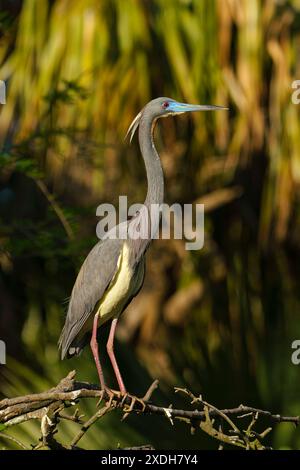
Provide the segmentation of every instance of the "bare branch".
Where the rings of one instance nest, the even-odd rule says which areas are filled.
[[[221,443],[246,449],[266,449],[262,442],[275,424],[283,422],[299,425],[300,421],[299,416],[284,416],[252,407],[241,405],[235,408],[225,409],[219,409],[186,389],[175,388],[175,392],[180,392],[190,399],[192,405],[200,406],[200,409],[174,409],[172,405],[168,407],[158,406],[150,402],[151,396],[158,386],[158,381],[154,381],[142,399],[128,394],[124,396],[119,392],[110,390],[101,391],[97,385],[75,381],[75,371],[72,371],[55,387],[46,392],[6,399],[0,401],[0,423],[4,424],[6,428],[33,419],[41,420],[41,435],[40,442],[33,448],[37,449],[45,446],[51,449],[74,449],[79,441],[89,429],[89,428],[106,414],[115,409],[121,409],[124,413],[123,420],[131,413],[148,414],[155,414],[167,418],[172,425],[176,419],[189,425],[192,433],[198,428]],[[55,436],[60,419],[69,420],[81,426],[80,430],[75,436],[70,444],[66,446],[58,443]],[[64,413],[65,409],[77,405],[81,398],[92,398],[98,400],[97,406],[106,403],[93,416],[84,422],[77,407],[73,415]],[[259,433],[254,430],[257,421],[262,417],[268,420],[270,426],[264,431]],[[239,424],[232,419],[243,421],[250,417],[250,422],[245,430],[241,430]],[[1,433],[1,437],[14,440],[5,433]],[[26,447],[22,443],[15,441],[19,445]]]

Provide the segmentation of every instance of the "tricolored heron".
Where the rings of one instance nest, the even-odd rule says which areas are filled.
[[[153,139],[154,127],[158,118],[189,112],[227,109],[219,106],[183,104],[169,98],[163,97],[150,101],[134,119],[127,132],[131,139],[139,126],[139,143],[146,169],[148,184],[148,189],[144,206],[147,211],[140,211],[130,220],[125,223],[125,228],[128,234],[135,227],[139,226],[139,233],[146,232],[147,236],[117,239],[105,238],[97,243],[90,252],[82,265],[73,288],[63,329],[59,341],[59,346],[62,358],[78,355],[89,341],[97,369],[102,390],[106,389],[105,382],[98,352],[97,329],[111,319],[111,326],[107,346],[107,351],[118,382],[121,393],[125,394],[126,390],[114,353],[114,339],[118,318],[142,287],[145,267],[145,253],[158,227],[154,231],[149,229],[149,221],[146,216],[151,210],[152,205],[160,206],[163,202],[164,187],[163,172],[160,159],[155,147]]]

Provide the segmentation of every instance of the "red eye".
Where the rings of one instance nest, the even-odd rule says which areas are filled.
[[[165,101],[162,105],[163,108],[166,109],[169,107],[169,102]]]

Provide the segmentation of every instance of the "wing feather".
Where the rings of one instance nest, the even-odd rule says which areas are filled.
[[[65,324],[59,340],[59,347],[61,350],[61,357],[64,358],[67,354],[71,346],[73,346],[71,354],[77,354],[81,348],[80,331],[85,323],[93,313],[97,303],[100,300],[112,281],[117,270],[118,260],[121,252],[122,240],[105,239],[98,242],[90,252],[82,265],[73,288],[68,308]]]

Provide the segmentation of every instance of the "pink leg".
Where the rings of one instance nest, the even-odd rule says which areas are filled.
[[[114,320],[113,318],[111,325],[110,332],[107,344],[107,351],[116,376],[121,393],[124,394],[126,393],[126,389],[124,385],[120,371],[114,354],[114,339],[115,331],[118,319],[116,317]]]
[[[102,390],[106,389],[105,388],[105,384],[103,372],[100,362],[98,348],[97,338],[98,320],[98,315],[96,314],[94,318],[93,325],[92,335],[90,343],[90,345],[93,355],[98,373],[101,387]]]

